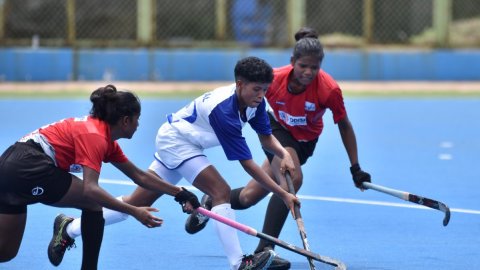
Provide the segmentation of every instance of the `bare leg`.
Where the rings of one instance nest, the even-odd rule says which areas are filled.
[[[81,223],[84,228],[82,238],[83,242],[82,269],[96,270],[97,268],[100,250],[103,238],[104,224],[104,220],[102,214],[102,207],[94,202],[85,198],[83,194],[83,181],[72,175],[72,183],[66,195],[59,201],[52,205],[59,207],[71,207],[80,208],[82,211],[82,218]]]
[[[270,199],[266,212],[262,232],[272,236],[278,238],[290,211],[285,205],[282,199],[275,195],[273,195]],[[303,175],[298,157],[294,149],[287,147],[286,149],[291,155],[295,165],[296,171],[292,180],[296,191],[298,191],[302,184],[303,179]],[[287,190],[286,181],[284,176],[280,174],[279,166],[281,161],[275,156],[271,164],[270,169],[268,172],[270,175],[274,174],[276,179],[285,190]],[[255,251],[256,252],[261,252],[268,246],[272,248],[275,246],[271,243],[261,239]],[[241,201],[243,196],[247,196],[250,194],[248,189],[245,194],[240,194]],[[244,202],[248,199],[243,198]],[[250,183],[246,186],[249,187]]]
[[[196,178],[193,185],[203,192],[209,195],[212,199],[212,207],[211,211],[215,213],[226,217],[235,221],[235,213],[230,204],[230,187],[216,169],[211,165],[203,170]],[[241,262],[243,256],[243,252],[240,246],[238,235],[236,230],[220,222],[214,221],[214,225],[230,264],[231,269],[237,269]]]
[[[25,228],[26,223],[26,219],[27,213],[21,214],[0,214],[0,262],[6,262],[12,259],[17,255],[23,236]]]

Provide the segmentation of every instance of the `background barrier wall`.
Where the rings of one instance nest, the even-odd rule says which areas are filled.
[[[248,55],[253,55],[265,59],[274,67],[289,64],[291,49],[145,49],[48,49],[0,48],[0,81],[65,81],[88,80],[157,81],[225,81],[233,79],[233,68],[237,60]],[[400,80],[420,80],[465,81],[480,80],[480,50],[359,50],[339,49],[337,50],[327,50],[322,68],[331,74],[338,80],[368,80],[377,81]]]

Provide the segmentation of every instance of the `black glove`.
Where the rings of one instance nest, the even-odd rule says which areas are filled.
[[[363,189],[363,187],[362,183],[365,182],[371,182],[371,178],[370,174],[366,172],[361,169],[358,163],[356,163],[350,167],[350,171],[352,175],[354,183],[357,188],[359,188]]]
[[[175,195],[175,201],[179,202],[182,207],[182,211],[185,212],[186,212],[184,207],[185,207],[186,202],[189,202],[195,210],[196,209],[201,206],[200,205],[197,196],[183,187],[182,186],[182,191],[181,191]]]

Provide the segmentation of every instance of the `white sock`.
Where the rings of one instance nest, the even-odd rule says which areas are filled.
[[[219,237],[225,252],[227,256],[232,270],[237,270],[242,262],[243,254],[238,237],[237,230],[229,226],[217,221],[213,220],[216,231]],[[235,220],[235,212],[231,207],[231,203],[226,203],[219,205],[215,206],[210,210],[213,212],[220,215],[232,220]]]
[[[103,208],[103,216],[105,220],[105,225],[108,225],[117,223],[123,221],[127,219],[129,215],[124,213],[105,208]],[[67,225],[66,231],[69,236],[73,239],[81,235],[81,218],[75,218],[72,222]],[[118,196],[116,200],[123,201],[122,196]]]

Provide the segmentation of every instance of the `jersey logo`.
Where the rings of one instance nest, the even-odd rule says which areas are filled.
[[[276,101],[276,104],[281,105],[285,105],[285,102],[280,101]]]
[[[194,123],[196,121],[197,117],[196,103],[194,102],[193,101],[194,108],[193,106],[193,111],[191,115],[187,117],[183,118],[186,121],[190,123]],[[167,116],[167,120],[170,124],[172,123],[179,122],[179,119],[173,119],[174,115],[172,114],[168,114]]]
[[[38,187],[34,187],[32,190],[32,195],[35,196],[39,196],[43,195],[44,191],[45,190],[41,187],[37,186]]]
[[[315,104],[311,102],[306,101],[305,104],[305,111],[315,111]]]
[[[279,111],[279,116],[287,125],[292,126],[303,126],[307,124],[306,116],[293,116],[283,111]]]
[[[70,165],[70,172],[75,173],[81,173],[83,170],[82,166],[79,164],[74,164]]]
[[[184,120],[190,123],[194,123],[196,121],[197,117],[196,103],[194,101],[194,104],[192,105],[194,105],[192,114],[189,116],[184,118]]]
[[[75,117],[74,120],[76,122],[84,122],[88,120],[88,116],[84,116],[82,117]]]

